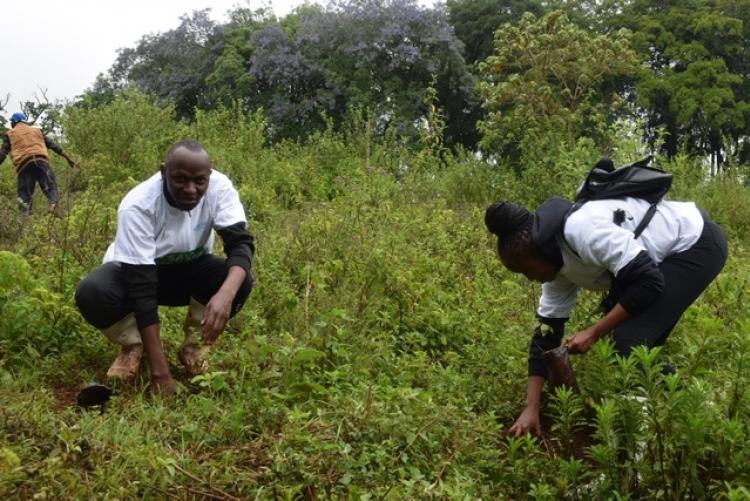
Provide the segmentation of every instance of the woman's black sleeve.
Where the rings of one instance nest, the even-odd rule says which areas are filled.
[[[528,376],[541,376],[547,379],[547,372],[545,364],[542,357],[543,352],[560,346],[564,333],[564,326],[568,318],[550,318],[537,316],[539,323],[535,329],[529,348],[528,365]]]
[[[634,259],[619,271],[615,278],[617,287],[621,292],[617,301],[630,315],[634,315],[653,302],[661,295],[664,287],[664,278],[661,272],[646,251],[641,251]]]

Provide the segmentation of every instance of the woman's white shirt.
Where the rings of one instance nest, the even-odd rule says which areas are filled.
[[[661,263],[666,257],[689,249],[699,239],[703,229],[703,217],[693,202],[661,201],[652,219],[638,239],[634,239],[634,231],[651,205],[646,200],[634,198],[625,198],[593,201],[584,204],[567,218],[564,230],[564,238],[558,237],[563,259],[563,265],[555,280],[543,284],[537,314],[543,317],[554,318],[567,318],[575,302],[579,289],[606,290],[611,286],[611,278],[627,265],[641,252],[645,250],[656,264]],[[622,211],[622,223],[617,225],[614,218],[616,211]]]

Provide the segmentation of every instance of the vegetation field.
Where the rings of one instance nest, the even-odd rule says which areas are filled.
[[[144,38],[88,94],[64,107],[42,110],[41,120],[82,167],[71,171],[54,157],[63,217],[47,216],[45,199],[37,192],[31,217],[21,218],[15,200],[15,173],[7,165],[0,171],[0,496],[2,499],[750,499],[750,194],[745,159],[744,2],[675,2],[670,8],[653,8],[653,2],[625,2],[631,11],[572,1],[578,8],[541,17],[515,12],[470,60],[468,38],[445,49],[446,32],[412,31],[413,40],[430,40],[448,52],[399,47],[417,60],[419,54],[439,54],[409,73],[395,63],[380,75],[354,63],[383,64],[355,50],[325,59],[354,28],[411,20],[387,9],[421,12],[413,2],[343,2],[339,11],[308,6],[278,22],[238,9],[230,25],[194,30],[199,15],[173,32]],[[731,254],[723,272],[686,313],[663,348],[618,359],[606,338],[572,361],[582,390],[544,393],[544,434],[511,439],[505,432],[524,406],[527,354],[540,287],[502,268],[484,223],[484,209],[495,200],[514,200],[531,208],[552,195],[569,197],[592,164],[606,153],[620,166],[653,153],[659,165],[674,174],[673,200],[695,200],[726,230]],[[205,144],[217,170],[229,175],[243,200],[257,248],[252,267],[258,285],[212,351],[207,375],[188,378],[176,358],[186,308],[160,308],[162,337],[179,393],[173,399],[149,395],[146,364],[133,384],[114,384],[114,396],[102,412],[75,406],[77,392],[89,381],[102,381],[117,349],[79,316],[73,297],[78,282],[99,264],[115,230],[117,205],[126,192],[158,170],[167,149],[176,139],[193,138]],[[325,61],[308,73],[277,75],[263,61],[274,61],[275,49]],[[596,319],[600,298],[596,293],[581,295],[567,332],[573,332]],[[480,2],[448,2],[455,33],[496,30],[464,22]],[[362,72],[350,81],[332,64],[346,56]],[[379,5],[390,17],[359,17],[362,6]],[[354,23],[336,31],[331,16],[342,15]],[[439,26],[445,16],[420,18],[419,26]],[[523,9],[543,15],[544,3],[531,2]],[[664,377],[660,364],[669,363],[678,370]],[[663,96],[681,96],[679,108]],[[241,60],[252,61],[247,80]],[[609,29],[626,24],[631,32]]]
[[[322,498],[630,498],[747,497],[750,362],[747,230],[750,213],[746,189],[728,174],[705,180],[689,175],[695,164],[680,158],[669,164],[678,176],[673,198],[696,199],[728,231],[732,255],[724,272],[685,316],[661,352],[638,354],[646,373],[633,370],[633,360],[616,362],[606,341],[573,362],[582,387],[581,395],[547,394],[545,437],[513,439],[503,433],[523,405],[526,350],[533,327],[538,287],[501,269],[483,222],[483,210],[494,198],[524,198],[526,179],[509,178],[472,155],[433,156],[429,148],[414,152],[394,144],[369,143],[365,126],[344,133],[322,132],[305,141],[264,146],[260,118],[226,110],[202,114],[188,127],[136,95],[84,115],[72,115],[66,131],[83,168],[76,176],[57,166],[67,217],[56,219],[38,213],[22,221],[11,201],[4,198],[0,274],[0,489],[8,498]],[[175,357],[184,309],[161,309],[166,351],[180,384],[178,396],[164,400],[144,394],[148,377],[145,367],[136,384],[119,386],[105,412],[79,410],[73,405],[78,390],[89,381],[102,380],[116,348],[80,318],[72,300],[75,286],[99,261],[114,232],[116,204],[126,191],[155,170],[168,144],[185,134],[206,143],[219,169],[233,177],[247,208],[259,251],[252,267],[258,283],[248,303],[215,347],[208,375],[187,379]],[[563,161],[562,170],[583,174],[593,153],[583,147]],[[584,294],[571,327],[582,326],[595,315],[597,296]],[[664,379],[657,367],[666,360],[678,368],[678,374]],[[3,192],[12,191],[14,180],[8,171],[2,177]],[[644,410],[631,396],[646,396]]]

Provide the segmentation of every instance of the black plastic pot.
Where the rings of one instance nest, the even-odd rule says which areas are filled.
[[[105,405],[109,400],[113,392],[112,388],[103,384],[91,382],[78,393],[77,401],[77,405],[82,408],[99,407],[103,410]]]
[[[563,346],[543,352],[542,356],[546,366],[548,374],[548,380],[552,387],[555,388],[563,385],[571,388],[578,393],[578,387],[575,375],[570,362],[569,353],[567,347]]]

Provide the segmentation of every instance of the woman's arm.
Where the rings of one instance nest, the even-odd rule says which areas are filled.
[[[564,334],[564,325],[568,318],[547,318],[538,316],[540,323],[535,330],[529,349],[527,395],[525,408],[515,422],[508,431],[509,435],[520,436],[530,432],[539,435],[541,431],[539,417],[541,398],[543,388],[547,372],[542,356],[544,351],[558,347]]]
[[[539,435],[541,434],[540,415],[540,409],[541,397],[545,379],[537,375],[533,375],[528,377],[527,390],[527,401],[526,406],[515,422],[508,430],[508,434],[517,437],[524,435],[530,432]]]
[[[623,322],[631,317],[631,316],[619,302],[603,317],[593,325],[574,334],[566,340],[564,344],[568,349],[570,353],[587,353],[593,344],[605,334],[611,331]]]
[[[664,284],[663,275],[646,251],[642,251],[616,274],[615,279],[619,288],[622,292],[617,299],[617,304],[596,323],[574,334],[564,342],[571,353],[586,353],[596,341],[653,302],[662,293]]]

